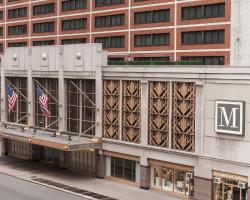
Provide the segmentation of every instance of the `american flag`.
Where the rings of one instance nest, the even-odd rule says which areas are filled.
[[[42,112],[43,116],[50,118],[51,116],[51,114],[47,107],[48,107],[48,98],[39,86],[37,86],[37,96],[39,100],[40,108]]]
[[[17,101],[18,96],[13,89],[10,84],[7,84],[7,88],[8,100],[8,110],[10,113],[13,109]]]

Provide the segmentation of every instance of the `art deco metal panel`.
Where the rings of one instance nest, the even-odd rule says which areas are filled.
[[[115,139],[119,139],[119,110],[120,100],[119,102],[120,96],[120,81],[114,80],[104,80],[103,85],[104,89],[103,90],[103,119],[104,133],[104,137],[106,138]]]
[[[172,100],[172,148],[174,149],[186,151],[194,152],[195,148],[195,102],[196,92],[195,85],[194,83],[182,82],[175,82],[173,83]]]
[[[148,144],[151,145],[161,147],[168,147],[169,139],[169,88],[169,84],[170,83],[166,82],[152,81],[154,82],[149,82],[149,107],[148,120],[149,118],[148,125]]]
[[[140,110],[141,102],[140,104],[141,99],[140,82],[138,81],[122,81],[122,95],[123,99],[122,110],[122,140],[124,141],[138,143],[140,142],[140,116],[141,108]]]

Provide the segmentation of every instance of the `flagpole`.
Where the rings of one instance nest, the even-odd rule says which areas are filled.
[[[59,119],[56,120],[45,127],[39,130],[32,135],[33,138],[37,133],[42,131],[46,129],[55,123],[59,121]]]
[[[17,90],[18,93],[21,93],[19,94],[27,100],[25,101],[28,101],[30,103],[29,99],[24,95],[23,95],[21,91],[14,86],[7,78],[6,81],[16,90]]]
[[[61,103],[49,92],[35,79],[33,80],[44,90],[51,96],[54,101],[56,101],[57,104],[61,105]]]
[[[9,128],[15,126],[27,126],[24,124],[19,124],[17,123],[26,117],[27,117],[30,115],[28,114],[26,115],[14,122],[4,122],[4,124],[9,124],[11,125],[6,128]]]
[[[69,81],[85,96],[85,98],[89,100],[93,106],[96,106],[94,102],[80,89],[75,83],[72,82],[74,81]]]
[[[95,124],[80,134],[76,137],[71,140],[68,144],[68,145],[75,140],[90,130],[96,126],[96,124]]]

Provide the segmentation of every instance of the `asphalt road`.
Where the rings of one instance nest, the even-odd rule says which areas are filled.
[[[0,174],[0,199],[3,200],[86,200],[86,198],[81,198],[83,197],[76,196],[60,191],[46,187],[29,182],[9,176],[8,175]]]

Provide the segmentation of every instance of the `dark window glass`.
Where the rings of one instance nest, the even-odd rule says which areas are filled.
[[[0,27],[0,36],[3,36],[3,27]]]
[[[124,4],[124,0],[95,0],[95,6],[97,7],[110,6],[115,5]]]
[[[3,11],[0,11],[0,20],[3,20]]]
[[[62,30],[64,31],[73,30],[86,29],[87,25],[87,19],[85,18],[81,18],[83,19],[77,19],[67,20],[63,20],[62,23]]]
[[[4,44],[0,43],[0,52],[3,52],[3,45]]]
[[[62,4],[62,11],[68,11],[73,10],[86,9],[87,7],[87,0],[66,0],[68,1],[63,1]]]
[[[136,57],[135,56],[134,61],[139,62],[169,62],[170,58],[168,57]]]
[[[26,17],[27,15],[27,8],[25,7],[23,8],[19,8],[8,10],[8,18],[13,18]]]
[[[95,38],[95,42],[98,43],[102,43],[102,47],[105,48],[123,48],[124,46],[124,36],[111,36],[109,37],[99,37]]]
[[[17,42],[13,43],[8,43],[8,47],[22,47],[27,46],[27,42]]]
[[[53,22],[47,22],[43,23],[39,23],[33,24],[33,32],[36,33],[50,32],[54,32],[55,30],[55,23]]]
[[[124,25],[125,18],[124,14],[117,14],[119,15],[115,15],[105,16],[95,17],[95,27],[104,27],[119,26]]]
[[[54,45],[55,43],[55,41],[53,40],[49,40],[45,41],[33,41],[33,46],[41,46]]]
[[[166,10],[158,10],[150,11],[140,12],[136,12],[134,16],[135,16],[134,21],[135,24],[141,24],[154,23],[165,22],[169,22],[170,20],[170,10],[168,9],[164,9]]]
[[[135,171],[136,163],[135,161],[119,158],[111,157],[111,176],[131,181],[135,182]]]
[[[185,56],[181,57],[182,62],[183,61],[187,61],[196,63],[202,65],[224,65],[225,63],[225,58],[222,56],[199,56],[201,57],[197,56]]]
[[[80,38],[78,39],[66,39],[62,40],[62,45],[73,44],[77,44],[86,43],[87,42],[86,38]]]
[[[169,33],[162,33],[158,34],[149,34],[139,35],[135,35],[134,46],[137,47],[141,47],[158,46],[169,46],[170,41],[170,37]]]
[[[182,10],[182,20],[188,20],[205,18],[209,18],[224,17],[225,15],[225,3],[219,3],[217,4],[212,4],[196,6],[187,7],[183,7]]]
[[[50,13],[54,13],[55,11],[55,4],[53,3],[49,3],[51,4],[46,4],[34,6],[33,9],[33,15],[41,15]]]
[[[225,40],[225,31],[223,30],[210,30],[208,31],[198,31],[186,32],[182,32],[182,44],[185,45],[205,44],[223,44]]]
[[[27,25],[19,25],[15,26],[9,26],[8,29],[8,35],[17,35],[26,34],[27,32]]]

